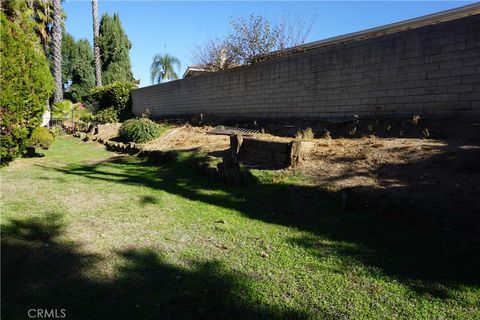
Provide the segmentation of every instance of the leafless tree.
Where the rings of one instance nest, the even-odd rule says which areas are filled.
[[[193,53],[193,59],[195,63],[203,66],[211,71],[215,71],[227,69],[239,65],[239,61],[237,61],[230,51],[228,45],[224,40],[209,38],[203,44],[196,47]]]
[[[298,17],[291,19],[289,15],[285,15],[281,20],[275,27],[278,32],[278,37],[277,46],[276,50],[282,50],[293,47],[299,46],[305,43],[306,39],[311,32],[313,25],[315,21],[316,17],[315,15],[308,21],[303,20]]]
[[[305,22],[299,19],[289,19],[289,17],[283,17],[279,23],[274,24],[262,16],[256,16],[252,14],[247,18],[238,18],[231,21],[232,30],[224,39],[209,39],[202,45],[197,47],[193,55],[194,62],[206,66],[213,71],[231,68],[235,66],[253,63],[263,60],[292,53],[296,50],[287,50],[288,48],[298,46],[305,43],[306,39],[311,31],[314,21],[313,17],[310,22]],[[272,52],[276,53],[269,55]]]
[[[226,37],[227,44],[233,55],[237,57],[241,64],[247,64],[255,61],[255,57],[266,54],[276,49],[279,37],[279,30],[265,18],[261,16],[256,16],[252,14],[248,19],[240,18],[231,21],[232,33]]]

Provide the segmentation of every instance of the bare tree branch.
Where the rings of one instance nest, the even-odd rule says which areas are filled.
[[[299,18],[291,19],[287,16],[283,17],[279,23],[273,24],[264,17],[251,14],[248,18],[238,18],[231,21],[232,32],[222,39],[209,39],[202,45],[197,47],[193,54],[193,58],[194,62],[208,68],[212,71],[227,69],[235,66],[253,63],[267,59],[284,55],[291,54],[292,50],[286,49],[303,44],[310,33],[315,21],[315,16],[309,21],[304,21]],[[275,50],[275,54],[271,56],[267,54]]]

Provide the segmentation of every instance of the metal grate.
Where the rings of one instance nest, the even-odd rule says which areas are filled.
[[[259,130],[253,129],[249,129],[236,127],[232,127],[221,125],[219,125],[209,132],[208,133],[208,134],[221,135],[230,135],[241,134],[246,136],[250,136],[259,133]]]

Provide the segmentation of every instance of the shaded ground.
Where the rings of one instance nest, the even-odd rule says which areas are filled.
[[[315,152],[307,156],[300,166],[291,170],[311,176],[315,179],[316,183],[337,190],[346,188],[347,200],[350,207],[355,209],[370,208],[387,214],[400,216],[403,220],[413,223],[419,219],[418,215],[428,215],[444,225],[444,229],[451,229],[452,215],[457,223],[465,221],[464,227],[465,237],[472,236],[480,229],[480,200],[478,196],[480,192],[480,141],[459,140],[441,141],[442,140],[365,138],[363,139],[335,139],[318,143]]]
[[[57,239],[64,233],[60,215],[50,214],[43,219],[13,220],[3,229],[2,250],[2,294],[2,319],[27,319],[27,310],[34,308],[65,310],[67,318],[82,319],[140,319],[144,318],[167,319],[183,319],[202,318],[215,319],[226,318],[230,319],[261,318],[302,318],[301,312],[290,311],[286,308],[277,310],[246,302],[242,296],[235,294],[248,292],[249,288],[243,285],[243,275],[230,273],[219,261],[190,261],[188,269],[166,262],[165,254],[159,251],[130,249],[116,252],[116,256],[124,262],[115,272],[115,277],[111,279],[95,279],[84,275],[92,264],[100,263],[102,259],[99,255],[84,253],[76,243],[63,243]]]
[[[106,153],[97,143],[84,143],[68,138],[60,138],[44,158],[22,159],[2,171],[2,319],[22,319],[30,306],[65,308],[71,318],[90,319],[123,318],[200,319],[348,319],[369,318],[423,319],[428,318],[473,319],[480,317],[479,236],[467,240],[432,223],[432,216],[424,216],[416,223],[406,224],[400,219],[366,209],[342,210],[341,192],[316,185],[315,181],[288,172],[253,171],[257,181],[247,187],[230,187],[204,177],[191,164],[191,154],[179,154],[175,162],[157,167],[142,162],[136,158]],[[454,213],[448,217],[454,228],[458,216]]]
[[[365,119],[344,123],[326,125],[321,123],[314,126],[316,138],[312,140],[315,146],[312,151],[304,154],[300,165],[286,170],[286,172],[312,177],[317,185],[337,191],[345,188],[343,204],[354,209],[365,209],[383,212],[389,211],[391,215],[401,216],[406,222],[415,222],[419,215],[423,214],[436,216],[436,223],[443,224],[445,229],[449,229],[451,221],[443,217],[454,212],[458,223],[464,223],[463,235],[467,238],[474,234],[480,223],[480,199],[476,195],[480,194],[480,122],[476,120],[424,120],[413,117],[409,119],[371,120]],[[206,152],[214,156],[221,157],[230,144],[228,136],[206,134],[213,128],[208,126],[177,125],[168,130],[163,136],[144,145],[145,150],[194,150]],[[292,125],[269,129],[285,136],[276,136],[269,134],[256,134],[257,138],[269,140],[288,141],[292,139],[284,135],[293,136],[298,127]],[[332,139],[326,134],[326,130],[331,130]]]

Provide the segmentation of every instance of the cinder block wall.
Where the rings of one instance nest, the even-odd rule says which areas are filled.
[[[333,45],[226,71],[207,74],[138,89],[133,92],[133,111],[138,116],[148,108],[152,117],[158,118],[185,115],[201,114],[229,118],[248,118],[252,119],[291,118],[318,119],[349,118],[356,116],[398,116],[418,114],[428,117],[449,117],[459,115],[480,114],[480,15],[472,16],[401,32],[353,42]]]

